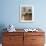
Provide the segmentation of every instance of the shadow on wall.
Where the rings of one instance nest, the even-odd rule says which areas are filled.
[[[3,24],[0,24],[0,43],[2,43],[2,40],[3,32],[7,31],[3,29],[7,27]]]

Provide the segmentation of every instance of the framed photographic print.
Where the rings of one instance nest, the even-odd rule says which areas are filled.
[[[34,20],[34,7],[31,5],[20,5],[20,22],[33,22]]]

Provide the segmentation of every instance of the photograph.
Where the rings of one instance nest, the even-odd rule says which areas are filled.
[[[33,6],[29,5],[21,5],[20,8],[20,21],[23,22],[32,22],[33,20],[34,14],[33,11],[34,13],[33,9],[34,11]]]

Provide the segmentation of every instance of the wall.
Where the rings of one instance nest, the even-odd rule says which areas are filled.
[[[46,31],[46,7],[45,3],[46,5],[46,0],[0,0],[0,32],[3,26],[3,28],[10,24],[12,24],[17,28],[28,28],[31,27],[29,28],[33,27],[31,28],[39,27],[40,24],[40,27],[44,29],[45,33]],[[35,6],[34,7],[34,11],[35,21],[31,23],[21,23],[19,19],[20,14],[19,16],[20,5],[22,5],[23,4],[27,4]]]
[[[46,18],[46,4],[45,6],[46,2],[45,0],[0,0],[1,4],[1,8],[0,21],[0,26],[2,24],[6,26],[10,24],[12,24],[17,28],[23,28],[36,27],[40,25],[40,26],[45,27],[46,27],[46,20],[45,22]],[[21,4],[22,5],[23,4],[27,4],[35,6],[34,7],[34,11],[35,21],[31,23],[21,23],[19,19],[20,14],[19,13],[20,8],[19,10]]]

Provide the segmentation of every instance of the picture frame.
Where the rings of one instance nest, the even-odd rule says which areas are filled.
[[[34,9],[33,5],[20,5],[20,22],[33,22],[34,20]]]

